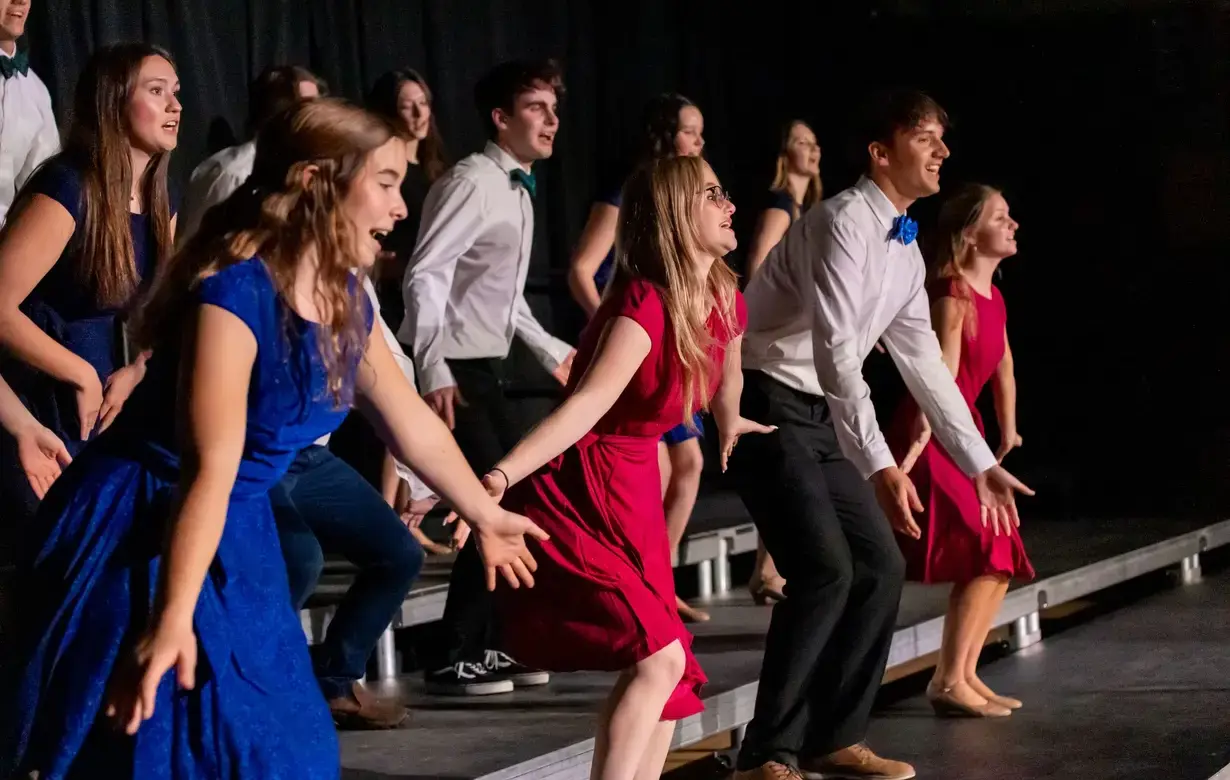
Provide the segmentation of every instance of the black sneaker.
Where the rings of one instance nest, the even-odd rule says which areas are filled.
[[[537,686],[549,683],[550,676],[548,672],[526,666],[517,662],[505,653],[495,650],[486,650],[484,665],[486,669],[494,678],[509,681],[515,686]]]
[[[480,696],[513,692],[514,684],[512,680],[494,675],[483,663],[459,662],[451,666],[425,673],[426,693],[437,695],[466,696]]]

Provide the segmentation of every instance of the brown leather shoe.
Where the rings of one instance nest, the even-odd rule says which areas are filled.
[[[865,745],[860,743],[837,751],[822,758],[801,761],[802,775],[809,780],[909,780],[917,776],[913,767],[907,763],[879,757]]]
[[[408,719],[409,714],[403,703],[396,701],[379,701],[356,682],[352,687],[350,696],[343,696],[329,699],[328,704],[336,727],[342,730],[380,730],[397,728]]]
[[[774,761],[770,761],[752,770],[736,771],[732,780],[803,780],[803,775],[792,766]]]

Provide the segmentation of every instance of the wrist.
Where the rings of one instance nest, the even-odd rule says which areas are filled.
[[[83,390],[95,384],[100,383],[98,375],[93,366],[84,360],[80,360],[74,367],[67,381],[72,386],[77,390]]]

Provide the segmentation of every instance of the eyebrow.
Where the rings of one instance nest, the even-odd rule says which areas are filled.
[[[399,176],[399,172],[394,169],[385,168],[378,171],[377,175],[389,175],[395,178]]]

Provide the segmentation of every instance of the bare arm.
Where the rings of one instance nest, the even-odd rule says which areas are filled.
[[[996,454],[1001,461],[1008,451],[1022,444],[1018,433],[1016,411],[1017,388],[1015,378],[1013,357],[1005,327],[1004,337],[1005,351],[997,367],[992,387],[996,412],[1001,435],[1001,442]]]
[[[751,244],[747,257],[747,275],[749,279],[755,274],[769,253],[780,241],[785,234],[791,223],[791,215],[777,208],[768,208],[761,214],[755,235]]]
[[[615,403],[651,349],[651,338],[644,328],[631,318],[619,316],[606,326],[593,361],[571,395],[505,456],[497,466],[507,477],[510,484],[518,482],[574,444],[598,422]]]
[[[240,317],[220,307],[208,304],[200,306],[193,341],[192,360],[184,366],[180,382],[187,415],[187,438],[181,482],[183,499],[170,533],[158,602],[158,622],[167,622],[188,630],[206,574],[215,556],[225,525],[230,495],[237,475],[246,436],[247,399],[252,369],[257,353],[257,339]]]
[[[724,430],[733,425],[740,417],[740,402],[743,385],[743,377],[741,365],[741,353],[742,335],[734,339],[727,345],[721,381],[710,405],[715,422],[720,430]]]
[[[574,300],[585,310],[587,316],[592,317],[600,304],[601,292],[597,287],[594,277],[606,256],[614,245],[619,209],[608,203],[600,202],[594,204],[572,257],[568,275],[568,284]]]
[[[92,378],[97,383],[97,374],[90,364],[56,341],[31,321],[19,308],[22,303],[56,263],[73,234],[75,222],[71,214],[56,200],[37,193],[10,223],[0,244],[0,346],[27,364],[63,382],[80,387]]]
[[[961,338],[965,308],[965,304],[950,296],[945,296],[935,301],[931,307],[932,325],[939,341],[943,361],[955,378],[959,370],[961,350]],[[929,422],[920,405],[910,430],[911,444],[901,463],[901,468],[904,472],[909,473],[929,442],[932,432]]]

